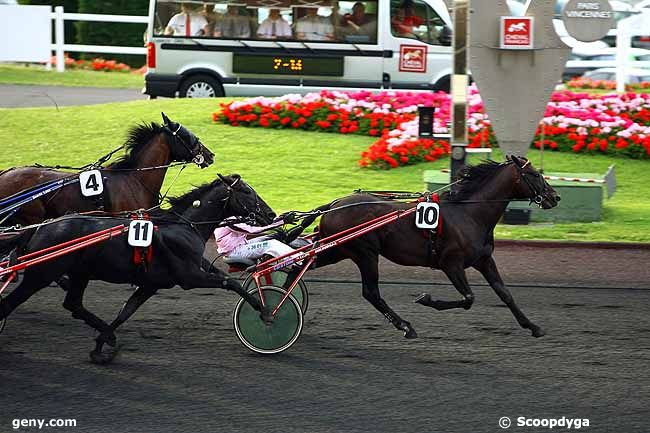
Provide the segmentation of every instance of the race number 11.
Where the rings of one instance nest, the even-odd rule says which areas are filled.
[[[151,245],[153,236],[154,229],[152,221],[142,220],[134,220],[129,224],[128,239],[128,245],[135,247],[148,247]]]
[[[437,228],[439,219],[439,207],[438,203],[422,202],[418,204],[416,210],[416,226],[421,229],[433,229]]]
[[[81,191],[83,196],[88,197],[99,195],[103,193],[103,184],[101,172],[98,170],[91,170],[80,173],[79,176]]]

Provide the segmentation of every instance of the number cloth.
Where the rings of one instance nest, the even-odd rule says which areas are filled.
[[[420,198],[419,201],[426,201],[440,204],[440,199],[438,193],[434,193],[425,197]],[[438,218],[438,225],[436,229],[436,233],[439,237],[442,233],[443,219],[442,210],[440,207],[440,212]],[[427,230],[423,230],[425,237],[429,235]]]

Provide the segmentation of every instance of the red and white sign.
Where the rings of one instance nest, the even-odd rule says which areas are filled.
[[[534,17],[524,16],[526,17],[501,17],[500,38],[500,49],[534,49]]]
[[[399,71],[406,72],[412,72],[425,73],[427,66],[427,46],[400,45],[400,50]]]

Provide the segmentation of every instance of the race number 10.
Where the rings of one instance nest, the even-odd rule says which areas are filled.
[[[91,170],[80,173],[79,176],[81,191],[83,196],[88,197],[99,195],[103,193],[103,183],[101,173],[99,170]]]
[[[135,247],[149,247],[152,243],[154,228],[152,221],[142,220],[134,220],[129,224],[128,239],[128,245]]]
[[[438,203],[422,202],[418,204],[416,210],[416,226],[421,229],[433,229],[437,228],[439,220],[439,207]]]

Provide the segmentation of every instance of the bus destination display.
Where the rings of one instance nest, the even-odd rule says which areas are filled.
[[[328,76],[343,76],[343,57],[288,56],[236,54],[233,57],[233,73],[240,73],[262,74],[283,75],[305,75]]]

